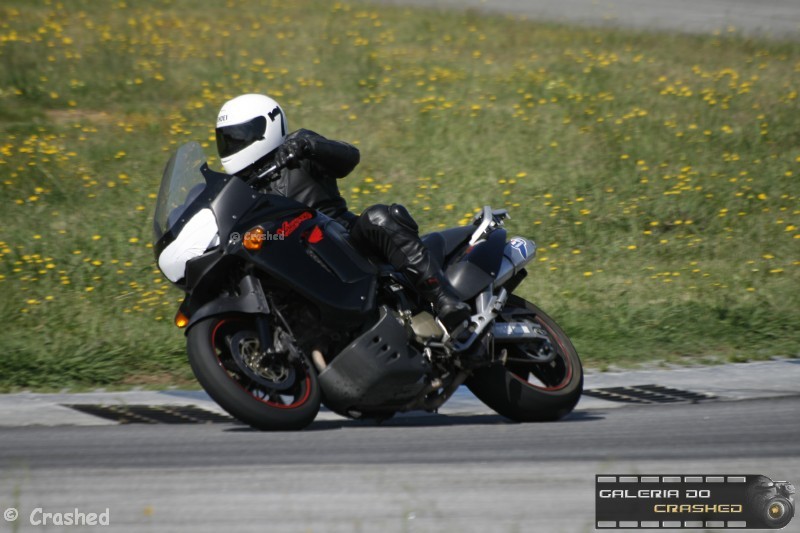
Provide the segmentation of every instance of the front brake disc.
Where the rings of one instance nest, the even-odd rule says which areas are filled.
[[[239,370],[250,379],[267,388],[278,391],[287,389],[294,385],[296,374],[295,368],[285,360],[281,360],[283,354],[266,354],[261,350],[257,334],[252,331],[240,331],[231,336],[229,340],[230,352]]]

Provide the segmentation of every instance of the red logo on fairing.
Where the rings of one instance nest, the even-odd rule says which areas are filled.
[[[313,218],[313,214],[309,212],[305,212],[292,220],[287,222],[283,222],[282,226],[275,233],[284,237],[288,237],[292,233],[305,221]]]
[[[322,240],[324,236],[323,232],[319,226],[315,226],[307,238],[307,242],[311,244],[317,244]]]

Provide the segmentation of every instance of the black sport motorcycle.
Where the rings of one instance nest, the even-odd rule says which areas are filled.
[[[186,329],[188,358],[196,378],[212,398],[232,416],[256,428],[267,430],[303,429],[315,419],[321,404],[346,417],[386,419],[398,412],[437,409],[463,384],[495,412],[519,422],[556,420],[572,412],[582,392],[583,372],[576,350],[561,328],[534,304],[512,294],[526,275],[525,266],[535,257],[535,243],[519,236],[508,240],[503,224],[508,212],[485,207],[472,224],[423,235],[422,240],[442,267],[456,294],[472,306],[472,318],[449,332],[405,277],[391,267],[354,249],[344,226],[305,205],[269,192],[269,185],[282,169],[274,165],[250,181],[210,170],[200,145],[190,142],[177,150],[165,167],[154,218],[156,260],[165,276],[186,294],[174,322]]]

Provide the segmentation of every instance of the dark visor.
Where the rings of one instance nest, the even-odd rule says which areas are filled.
[[[265,117],[260,116],[241,124],[216,128],[216,139],[218,151],[221,158],[225,158],[238,152],[255,142],[264,138],[267,124]]]

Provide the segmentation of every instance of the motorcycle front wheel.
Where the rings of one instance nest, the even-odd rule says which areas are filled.
[[[517,296],[511,295],[502,313],[512,317],[512,321],[526,323],[532,328],[544,333],[543,338],[526,344],[494,342],[497,354],[505,348],[508,361],[505,365],[497,364],[475,370],[465,385],[486,405],[501,415],[518,422],[550,421],[561,419],[572,411],[580,398],[583,388],[583,371],[577,352],[567,336],[554,320],[535,305]]]
[[[316,373],[305,361],[294,361],[279,352],[267,355],[260,348],[255,322],[252,317],[237,315],[212,317],[201,321],[191,327],[187,334],[187,351],[190,364],[196,378],[203,388],[220,406],[237,419],[257,429],[264,430],[298,430],[310,425],[320,409],[321,395]]]

